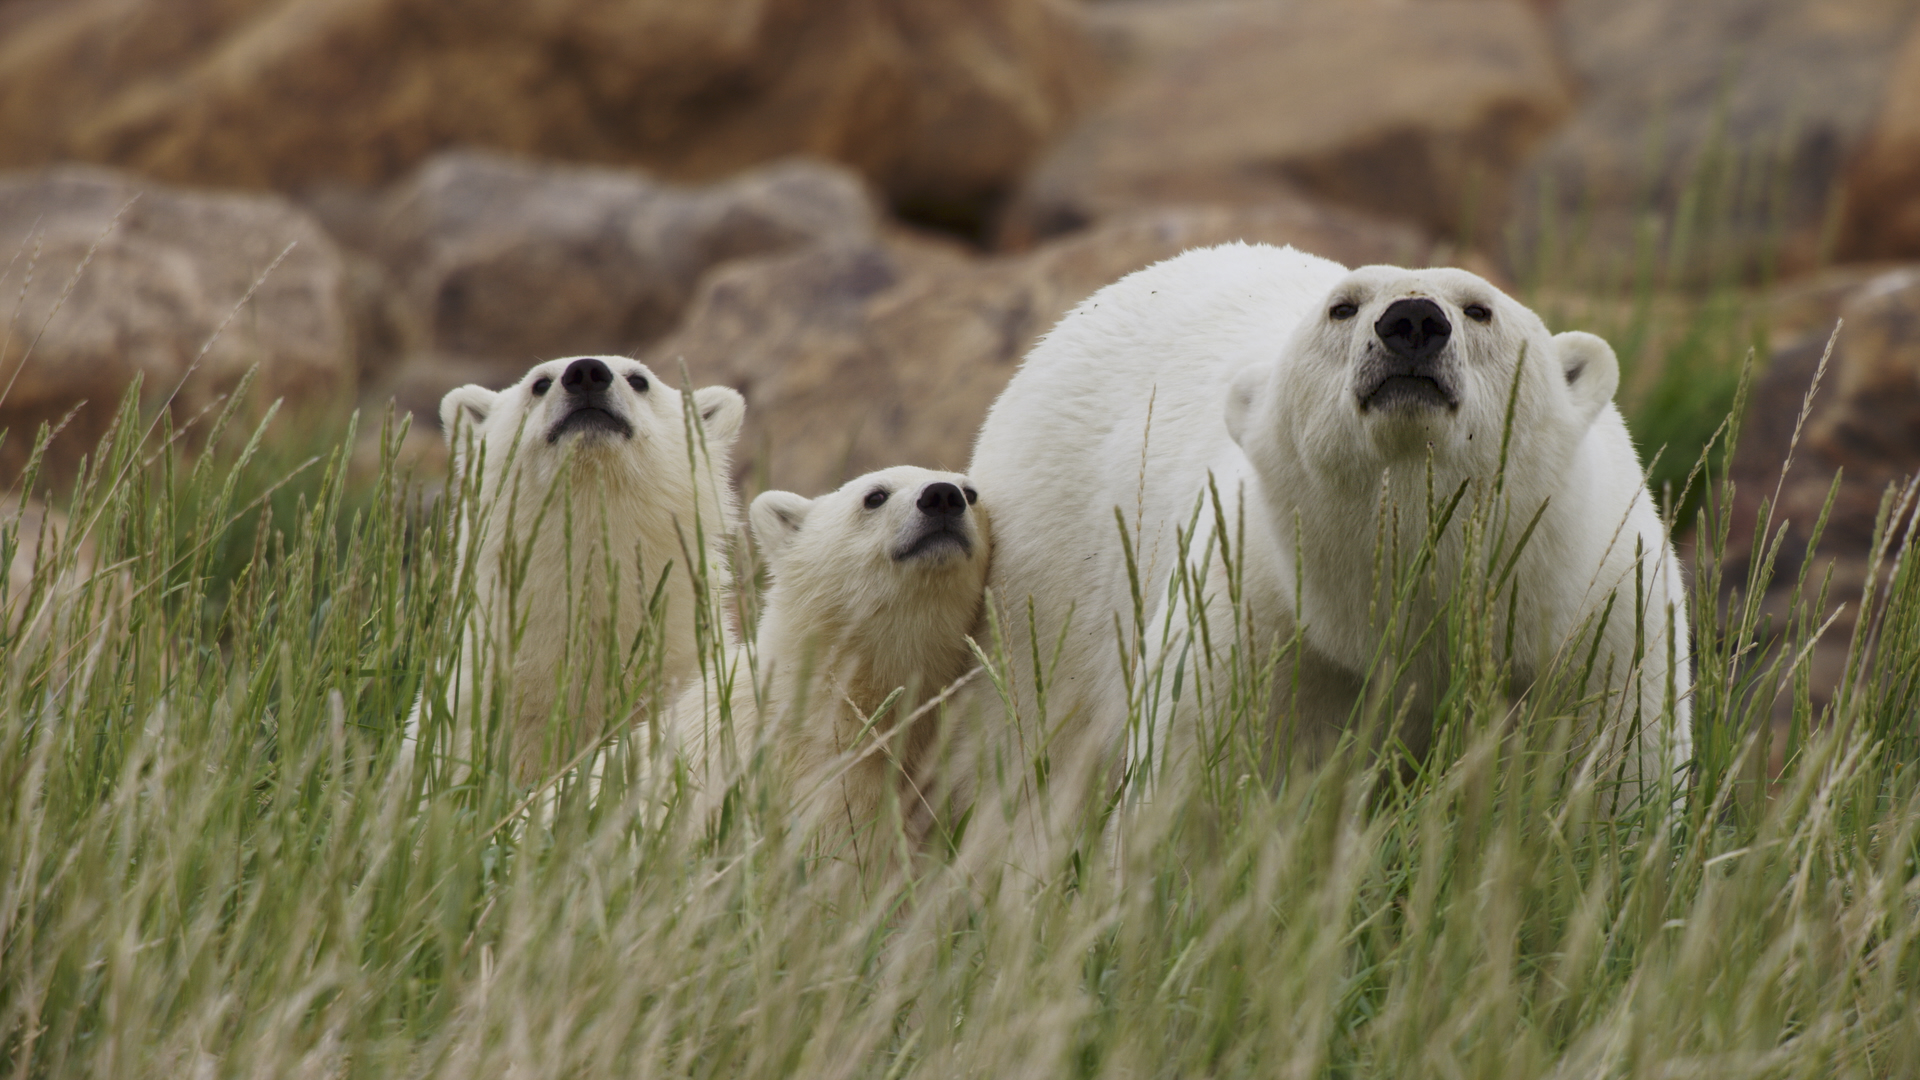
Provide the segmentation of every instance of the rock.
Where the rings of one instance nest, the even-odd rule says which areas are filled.
[[[15,546],[8,567],[6,597],[0,604],[0,624],[12,628],[17,607],[29,594],[42,559],[56,556],[63,548],[70,524],[66,515],[32,499],[23,500],[14,495],[0,496],[0,537],[11,532]],[[90,542],[84,542],[78,560],[91,570],[92,546]]]
[[[1743,571],[1761,500],[1781,491],[1773,522],[1790,522],[1781,573],[1790,577],[1797,570],[1837,469],[1844,473],[1819,550],[1824,555],[1861,557],[1868,551],[1884,492],[1920,471],[1920,266],[1881,272],[1850,289],[1837,305],[1843,328],[1834,342],[1828,370],[1808,413],[1790,471],[1781,482],[1781,466],[1828,336],[1816,331],[1804,332],[1775,354],[1753,391],[1731,475],[1737,488],[1728,556]]]
[[[73,536],[73,524],[65,514],[37,500],[8,495],[0,498],[0,545],[9,537],[14,545],[0,599],[0,629],[9,639],[3,662],[26,667],[47,661],[63,677],[72,673],[67,659],[74,650],[65,649],[50,658],[44,651],[58,628],[72,634],[84,606],[96,632],[104,630],[123,605],[128,591],[124,573],[97,585],[91,597],[77,595],[98,569],[97,548],[91,536]]]
[[[1883,589],[1908,523],[1897,519],[1889,527],[1894,549],[1873,574],[1873,536],[1889,488],[1899,497],[1920,469],[1920,265],[1889,268],[1839,267],[1781,290],[1770,304],[1776,348],[1750,396],[1730,475],[1736,493],[1728,508],[1721,590],[1726,595],[1748,595],[1762,504],[1776,499],[1766,525],[1784,534],[1771,576],[1755,582],[1762,646],[1748,663],[1757,671],[1784,655],[1779,639],[1798,604],[1827,629],[1804,656],[1815,715],[1829,703],[1842,677],[1866,586]],[[1791,685],[1772,700],[1774,722],[1784,730],[1794,705]],[[1830,339],[1833,352],[1810,405],[1807,395]],[[1834,502],[1816,548],[1812,532],[1832,492]],[[1780,686],[1770,683],[1757,689],[1772,697]],[[1833,334],[1836,319],[1845,320],[1837,338]]]
[[[1920,25],[1910,30],[1879,104],[1878,115],[1860,153],[1848,169],[1844,183],[1844,214],[1837,248],[1842,258],[1920,257]]]
[[[523,370],[538,359],[581,353],[633,354],[674,327],[701,274],[719,262],[844,236],[863,238],[872,232],[876,214],[859,178],[837,167],[800,160],[771,165],[706,188],[671,187],[634,171],[543,165],[486,154],[455,152],[437,157],[391,195],[376,252],[397,280],[416,338],[412,348],[449,357],[505,360]]]
[[[463,145],[579,161],[643,165],[681,180],[709,180],[778,157],[809,153],[850,164],[898,204],[969,214],[1004,190],[1072,111],[1097,71],[1074,10],[1063,0],[500,0],[459,4],[433,0],[73,0],[19,29],[0,57],[0,163],[37,163],[61,156],[120,165],[174,181],[293,189],[322,179],[373,185],[396,179],[438,149]]]
[[[1357,215],[1289,206],[1236,209],[1170,209],[1121,215],[1099,226],[1021,255],[974,259],[940,248],[889,240],[833,244],[722,265],[706,279],[681,328],[644,357],[658,371],[676,370],[683,360],[695,383],[727,382],[748,396],[747,432],[736,448],[736,471],[749,486],[817,493],[870,469],[900,464],[964,470],[979,423],[1031,344],[1080,300],[1129,272],[1190,248],[1240,239],[1297,245],[1349,263],[1426,261],[1431,248],[1418,230],[1375,223]]]
[[[1079,227],[1124,208],[1159,203],[1251,205],[1300,193],[1420,225],[1450,237],[1482,238],[1504,219],[1508,179],[1534,145],[1569,108],[1568,93],[1545,22],[1528,5],[1508,0],[1310,0],[1284,5],[1254,0],[1150,0],[1095,9],[1126,72],[1109,98],[1091,109],[1036,168],[1007,215],[1002,238],[1013,247]]]
[[[78,129],[129,92],[165,80],[217,47],[218,42],[272,5],[265,0],[58,0],[10,12],[16,1],[0,11],[11,16],[0,41],[0,168],[43,165],[73,156]]]
[[[57,477],[93,448],[134,376],[143,376],[142,400],[151,407],[167,401],[177,426],[215,404],[257,363],[256,393],[262,401],[283,397],[301,409],[322,409],[349,399],[357,383],[346,266],[332,242],[313,221],[279,197],[183,192],[101,170],[69,167],[0,177],[0,274],[10,330],[0,351],[0,376],[13,380],[0,405],[0,423],[9,433],[0,447],[0,475],[13,477],[25,462],[40,423],[56,423],[85,401],[53,443],[48,462]]]
[[[1578,110],[1549,141],[1522,176],[1513,221],[1523,245],[1556,237],[1590,261],[1597,254],[1623,266],[1650,242],[1664,255],[1662,270],[1674,278],[1710,276],[1718,267],[1805,267],[1817,262],[1839,170],[1862,142],[1900,42],[1920,5],[1911,0],[1690,0],[1564,0],[1556,6],[1559,38],[1584,92]],[[1648,234],[1649,212],[1682,220],[1683,236]]]

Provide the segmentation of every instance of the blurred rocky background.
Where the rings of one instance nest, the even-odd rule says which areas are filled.
[[[136,377],[143,405],[187,427],[257,366],[254,395],[321,417],[397,405],[416,419],[408,453],[433,466],[435,401],[463,381],[503,385],[538,359],[589,351],[639,355],[666,378],[734,384],[750,401],[742,481],[815,493],[865,469],[902,462],[962,468],[981,415],[1036,337],[1096,287],[1186,248],[1237,239],[1297,245],[1343,263],[1464,264],[1503,283],[1559,327],[1600,331],[1623,356],[1622,399],[1666,501],[1701,544],[1730,516],[1729,577],[1744,575],[1763,499],[1789,527],[1779,566],[1792,579],[1837,472],[1841,477],[1816,573],[1858,593],[1883,495],[1920,468],[1920,0],[0,0],[0,427],[0,472],[17,474],[40,424],[57,425],[47,475],[70,476]],[[1737,483],[1733,506],[1682,489],[1738,390],[1749,353],[1755,358],[1738,453],[1703,474]],[[1840,319],[1821,394],[1801,421],[1803,395]]]

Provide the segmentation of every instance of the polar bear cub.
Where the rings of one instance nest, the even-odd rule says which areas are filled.
[[[1350,722],[1388,637],[1393,585],[1375,570],[1376,540],[1404,565],[1426,538],[1429,508],[1463,486],[1469,497],[1434,549],[1431,579],[1446,593],[1466,558],[1465,506],[1503,498],[1509,539],[1540,515],[1513,569],[1512,683],[1522,688],[1600,626],[1594,673],[1611,672],[1611,696],[1588,730],[1605,732],[1602,749],[1640,781],[1659,782],[1690,756],[1687,616],[1681,573],[1613,397],[1618,363],[1605,341],[1583,332],[1551,334],[1536,315],[1481,278],[1459,269],[1346,268],[1292,249],[1232,244],[1192,251],[1129,276],[1087,299],[1034,348],[985,421],[968,474],[994,495],[997,550],[990,585],[1007,611],[1034,603],[1036,637],[1049,649],[1067,626],[1046,709],[1085,758],[1122,748],[1134,773],[1191,750],[1196,734],[1195,698],[1219,687],[1187,628],[1205,621],[1217,646],[1241,621],[1240,639],[1256,650],[1301,634],[1304,645],[1275,695],[1273,723],[1322,748]],[[1404,738],[1418,751],[1448,667],[1435,644],[1423,645]],[[1126,546],[1138,558],[1146,647],[1123,657],[1114,627],[1136,625]],[[1183,561],[1196,585],[1169,598],[1168,584]],[[1012,620],[1014,655],[1034,647],[1023,620]],[[1231,581],[1219,554],[1224,543],[1245,571]],[[1168,702],[1181,665],[1188,690],[1177,707]],[[1032,686],[1021,686],[1021,707],[1034,708]],[[1511,443],[1502,443],[1511,396]]]
[[[764,751],[804,817],[852,826],[857,844],[892,790],[911,814],[927,794],[923,772],[935,725],[921,719],[904,731],[899,724],[974,667],[967,638],[981,612],[990,548],[988,523],[972,483],[965,475],[897,466],[862,476],[815,500],[779,490],[761,494],[750,507],[750,529],[770,573],[750,665],[744,648],[732,655],[730,719],[721,717],[719,679],[689,688],[674,709],[667,741],[688,763],[701,815],[710,811],[757,751]],[[902,687],[907,691],[876,717],[877,711]]]
[[[447,703],[455,719],[455,758],[464,758],[474,718],[488,716],[495,685],[511,688],[500,714],[509,729],[511,771],[516,782],[526,783],[623,718],[603,715],[606,682],[655,661],[651,676],[666,695],[697,668],[696,610],[709,604],[707,625],[724,634],[718,598],[730,580],[726,542],[738,516],[729,481],[729,451],[741,428],[745,402],[735,390],[717,385],[693,391],[690,402],[633,358],[584,356],[538,363],[514,386],[498,392],[474,385],[455,388],[441,402],[441,419],[461,474],[477,477],[476,514],[464,525],[460,548],[477,593]],[[657,638],[652,637],[650,608],[657,600],[664,608]],[[410,737],[419,732],[423,701],[408,724]]]

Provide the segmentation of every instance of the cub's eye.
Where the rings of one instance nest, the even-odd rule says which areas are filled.
[[[864,505],[868,510],[876,509],[885,503],[889,497],[889,492],[884,489],[874,489],[865,496]]]
[[[548,377],[541,377],[534,382],[530,388],[532,392],[535,396],[543,396],[551,387],[553,380]]]
[[[627,377],[628,384],[637,392],[645,393],[649,387],[649,380],[643,375],[634,374]]]
[[[1341,302],[1333,306],[1329,311],[1329,315],[1333,320],[1342,321],[1352,318],[1357,314],[1358,308],[1356,304],[1349,302]]]
[[[1476,322],[1485,323],[1491,321],[1492,313],[1488,307],[1480,304],[1471,304],[1462,309],[1465,315]]]
[[[973,505],[977,503],[978,495],[977,490],[969,486],[963,489],[964,495],[968,505]]]

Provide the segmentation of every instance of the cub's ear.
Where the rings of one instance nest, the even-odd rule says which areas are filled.
[[[478,385],[469,384],[449,391],[442,399],[439,412],[442,430],[450,446],[457,446],[456,439],[459,429],[463,425],[470,430],[476,430],[485,424],[501,395]]]
[[[1590,333],[1572,331],[1559,334],[1552,339],[1558,363],[1584,427],[1592,422],[1601,410],[1611,403],[1619,382],[1619,367],[1614,351],[1606,341]]]
[[[1230,383],[1225,409],[1225,417],[1228,433],[1236,444],[1244,446],[1244,436],[1253,410],[1253,406],[1263,381],[1269,373],[1265,365],[1255,364],[1239,372]]]
[[[801,528],[812,504],[812,500],[787,491],[767,491],[755,498],[751,505],[749,514],[751,530],[762,559],[770,563]]]
[[[694,392],[693,401],[710,447],[721,448],[730,447],[739,434],[744,418],[745,401],[741,394],[727,386],[708,386]]]

